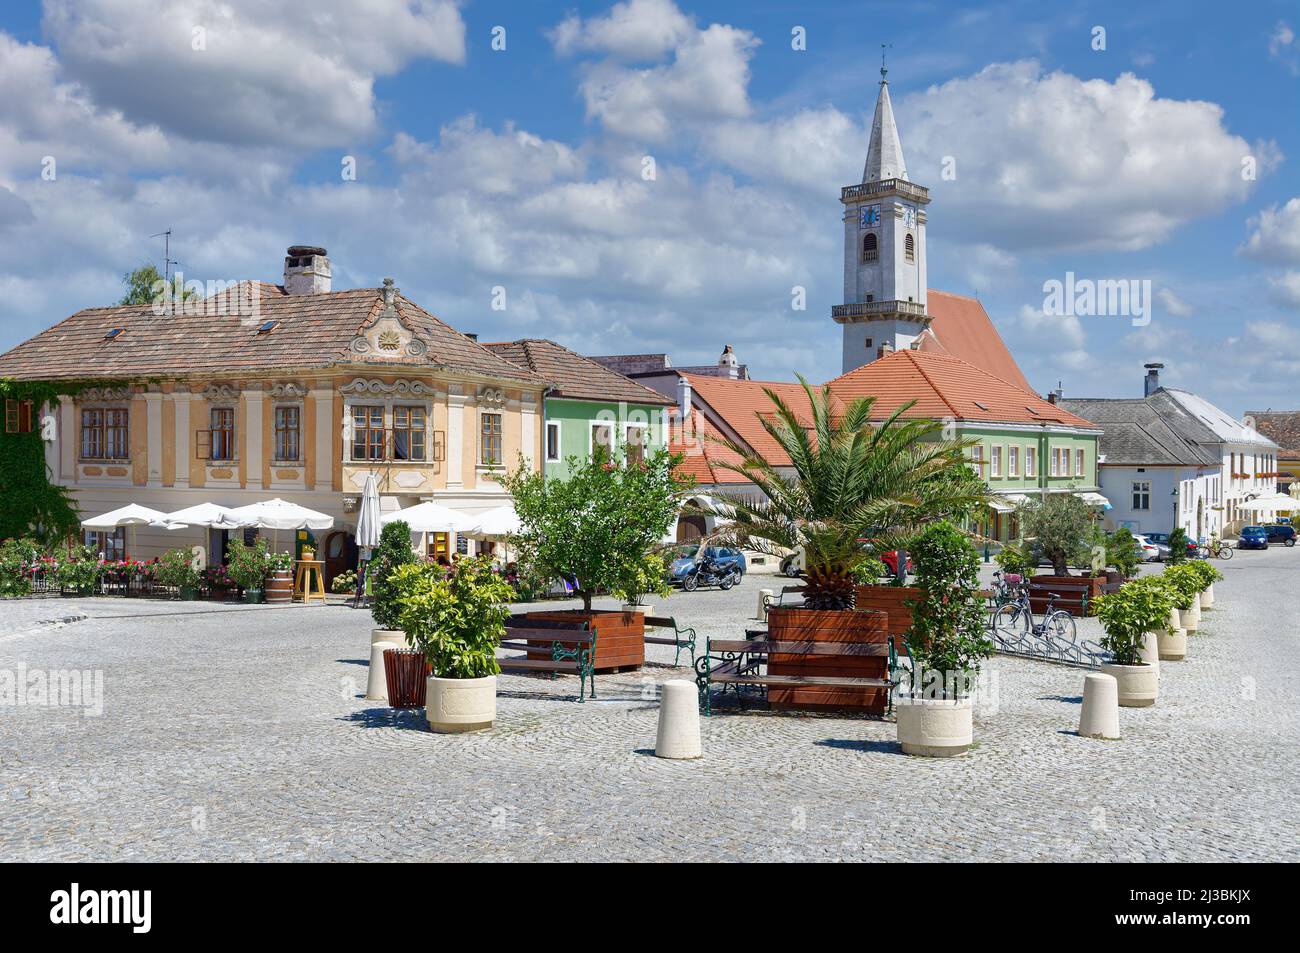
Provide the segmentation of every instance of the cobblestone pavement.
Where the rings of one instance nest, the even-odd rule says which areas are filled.
[[[0,849],[8,860],[609,860],[1296,860],[1300,669],[1300,610],[1291,598],[1300,550],[1273,549],[1218,564],[1227,575],[1185,662],[1164,664],[1158,706],[1120,712],[1124,740],[1105,743],[1076,737],[1081,670],[1003,657],[989,662],[998,701],[976,711],[976,748],[959,759],[929,760],[901,755],[892,722],[756,712],[716,715],[704,723],[704,760],[674,763],[652,757],[657,714],[646,686],[690,672],[671,668],[671,651],[653,646],[644,671],[598,678],[599,701],[572,702],[575,680],[501,676],[498,726],[489,732],[442,737],[423,730],[422,712],[397,713],[364,700],[370,617],[343,607],[256,608],[104,599],[0,603],[0,671],[102,670],[103,715],[32,705],[0,707]],[[752,576],[735,590],[676,594],[658,606],[709,633],[734,635],[751,621],[759,586],[779,588],[781,580]],[[1087,620],[1080,634],[1095,637],[1095,622]]]

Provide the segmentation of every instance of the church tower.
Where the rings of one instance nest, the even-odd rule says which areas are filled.
[[[843,327],[843,372],[847,373],[893,350],[910,348],[928,327],[925,225],[928,190],[909,181],[886,80],[887,70],[883,66],[862,183],[842,188],[844,239],[844,304],[832,307],[832,318]]]

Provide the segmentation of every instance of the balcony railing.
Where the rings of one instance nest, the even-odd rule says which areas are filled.
[[[843,304],[832,307],[832,318],[839,321],[860,317],[868,317],[891,314],[897,314],[929,322],[929,318],[923,305],[911,301],[886,300]]]
[[[896,178],[843,187],[841,198],[842,203],[849,204],[861,199],[890,192],[896,192],[922,202],[929,202],[928,189],[904,180]]]

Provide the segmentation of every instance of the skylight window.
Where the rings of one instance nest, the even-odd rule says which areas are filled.
[[[991,412],[990,411],[989,407],[983,403],[979,401],[974,401],[974,404],[979,408],[987,412]]]
[[[277,320],[268,320],[260,325],[257,331],[258,334],[264,334],[268,333],[277,326],[278,322]]]
[[[105,340],[112,340],[122,333],[123,328],[111,328],[105,335]]]

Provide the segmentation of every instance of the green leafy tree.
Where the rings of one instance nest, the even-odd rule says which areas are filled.
[[[124,295],[119,301],[118,305],[146,305],[155,302],[167,289],[167,281],[152,263],[147,263],[123,275]],[[172,294],[177,300],[185,301],[195,296],[196,292],[192,289],[186,289],[182,281],[174,276],[172,280]]]
[[[521,457],[518,467],[501,481],[511,494],[522,528],[510,541],[532,573],[548,579],[562,578],[572,581],[587,613],[591,611],[592,599],[599,591],[614,591],[628,586],[629,574],[658,546],[678,512],[682,495],[690,488],[690,481],[673,473],[678,458],[662,447],[639,464],[626,465],[621,451],[612,459],[601,454],[586,462],[574,456],[568,459],[569,476],[564,479],[546,478],[541,472],[533,472]]]
[[[913,665],[913,694],[919,689],[915,681],[918,669],[935,677],[919,688],[928,696],[957,699],[966,696],[971,679],[978,673],[981,662],[991,654],[993,645],[988,633],[988,620],[979,585],[979,556],[964,532],[947,520],[928,525],[913,542],[912,549],[921,596],[908,601],[913,613],[911,626],[906,638]]]
[[[1105,542],[1107,565],[1112,566],[1125,577],[1135,576],[1140,560],[1136,541],[1129,528],[1121,526],[1107,536]]]
[[[392,571],[389,581],[395,591],[399,626],[406,633],[408,643],[423,653],[435,677],[465,679],[487,677],[500,672],[495,652],[505,631],[513,590],[492,567],[490,557],[459,558],[449,570],[427,563],[402,564]]]
[[[758,416],[760,424],[791,460],[792,475],[787,475],[762,456],[732,441],[722,441],[740,460],[720,465],[752,481],[763,497],[729,494],[717,515],[730,519],[717,538],[775,556],[802,549],[805,555],[802,574],[805,603],[809,608],[846,609],[854,604],[854,589],[864,555],[876,559],[887,550],[903,548],[927,522],[943,518],[957,519],[984,508],[990,495],[985,484],[970,478],[966,452],[974,440],[944,438],[940,421],[902,418],[915,402],[906,403],[877,424],[871,423],[875,399],[868,396],[841,406],[826,386],[817,393],[800,377],[810,410],[803,416],[772,389],[765,390],[775,412]]]
[[[395,520],[382,527],[379,544],[372,554],[369,569],[372,617],[380,629],[395,630],[399,627],[400,606],[398,602],[398,593],[392,581],[392,574],[400,567],[416,563],[417,559],[411,545],[411,531],[407,522],[400,520]]]
[[[1091,508],[1073,493],[1053,493],[1020,505],[1018,515],[1024,535],[1035,542],[1045,558],[1050,561],[1056,575],[1069,576],[1070,561],[1078,557],[1081,544],[1091,536],[1094,527]]]
[[[1000,551],[993,558],[1005,573],[1019,574],[1025,576],[1031,575],[1035,568],[1034,557],[1022,541],[1013,541],[1004,545]]]

